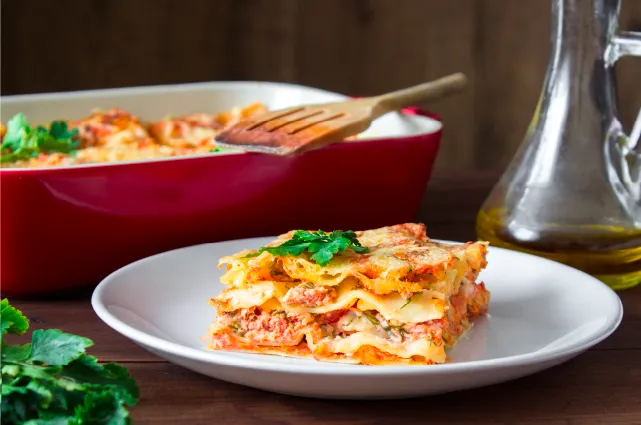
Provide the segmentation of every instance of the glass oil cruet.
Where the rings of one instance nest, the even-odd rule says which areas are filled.
[[[490,241],[491,245],[515,249],[552,259],[580,269],[597,277],[615,289],[629,288],[641,282],[641,110],[629,136],[625,134],[618,119],[613,65],[620,57],[626,55],[641,56],[641,33],[618,32],[617,25],[621,0],[552,0],[552,51],[540,99],[522,144],[516,155],[480,210],[476,222],[478,239]],[[641,70],[637,81],[641,85]]]

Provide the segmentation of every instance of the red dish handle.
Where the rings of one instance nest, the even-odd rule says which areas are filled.
[[[410,107],[402,110],[401,112],[406,114],[423,116],[436,120],[440,122],[441,121],[440,116],[439,116],[435,113],[416,107]]]

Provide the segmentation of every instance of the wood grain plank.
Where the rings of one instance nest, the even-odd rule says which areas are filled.
[[[297,40],[295,48],[295,65],[297,72],[297,79],[299,83],[351,95],[365,95],[360,81],[362,69],[362,46],[365,42],[365,29],[371,19],[370,15],[362,13],[363,1],[344,2],[340,0],[312,1],[300,2],[296,19],[296,30]]]
[[[479,11],[479,1],[471,2],[467,0],[426,1],[427,17],[421,27],[425,34],[421,40],[427,56],[425,71],[425,79],[431,79],[454,72],[462,72],[469,78],[469,84],[464,92],[435,104],[432,108],[440,117],[443,123],[443,138],[437,159],[434,166],[436,171],[445,171],[471,169],[475,167],[475,145],[481,142],[477,133],[477,118],[475,110],[478,106],[475,100],[479,95],[479,89],[485,83],[479,77],[477,70],[477,56],[484,53],[477,49],[476,30]]]
[[[295,77],[294,59],[296,34],[294,33],[296,14],[299,3],[295,0],[244,0],[246,1],[232,1],[229,16],[221,16],[221,19],[230,21],[230,32],[225,53],[231,64],[227,74],[227,79],[248,80],[255,79],[269,81],[293,81]]]
[[[447,172],[443,170],[434,173],[429,182],[421,204],[420,217],[424,222],[436,223],[449,222],[473,225],[477,214],[483,202],[490,192],[494,185],[498,180],[499,176],[495,171],[485,172],[462,173]]]
[[[536,106],[544,78],[550,49],[549,36],[550,32],[551,2],[547,1],[518,2],[501,0],[478,0],[478,6],[476,46],[477,51],[476,78],[479,83],[475,98],[475,135],[474,156],[478,169],[501,169],[507,165],[521,142]]]
[[[231,79],[293,80],[294,76],[293,61],[293,26],[297,1],[293,0],[237,2],[229,0],[142,0],[134,2],[123,0],[96,3],[63,0],[53,3],[44,1],[36,14],[35,2],[7,2],[2,5],[4,13],[16,18],[7,21],[2,30],[6,41],[2,56],[11,58],[12,65],[2,74],[4,94],[69,90]],[[63,18],[75,24],[61,32],[58,21]],[[25,28],[25,22],[34,20],[32,24]]]
[[[2,78],[3,94],[74,90],[224,79],[227,74],[229,55],[224,54],[231,38],[228,22],[231,0],[218,0],[214,3],[203,0],[143,0],[132,2],[125,0],[112,0],[108,2],[79,2],[72,0],[61,0],[57,2],[3,2],[3,13],[13,18],[3,21],[3,58],[10,58],[12,66],[5,69]],[[61,27],[61,22],[73,22],[71,26]]]
[[[590,351],[567,363],[537,374],[514,381],[489,387],[436,396],[389,402],[371,401],[335,401],[298,398],[269,393],[212,379],[169,364],[133,364],[127,365],[141,387],[141,403],[132,411],[135,424],[181,423],[202,424],[217,423],[243,425],[335,424],[340,425],[373,424],[414,424],[423,423],[472,425],[493,424],[497,425],[604,424],[638,424],[641,417],[641,382],[640,350],[626,351]]]
[[[639,349],[640,343],[634,340],[641,337],[641,332],[638,330],[641,329],[641,286],[624,291],[618,293],[622,301],[624,313],[624,319],[618,329],[608,338],[596,347],[601,350],[634,350]],[[638,363],[641,367],[641,356]]]

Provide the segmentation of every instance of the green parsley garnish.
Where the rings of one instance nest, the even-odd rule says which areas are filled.
[[[404,341],[405,337],[409,334],[405,329],[401,327],[401,328],[398,329],[399,333],[401,337],[401,340]]]
[[[50,125],[48,129],[42,126],[34,128],[30,126],[24,114],[18,113],[8,121],[6,133],[0,147],[1,154],[0,159],[2,163],[28,159],[32,157],[36,157],[39,153],[50,153],[57,152],[69,154],[73,152],[78,147],[78,143],[74,138],[79,133],[77,129],[69,130],[66,122],[62,121],[53,121]]]
[[[127,369],[115,363],[98,364],[98,358],[85,354],[86,348],[93,346],[93,341],[80,336],[64,333],[57,329],[37,330],[32,333],[31,342],[21,345],[7,343],[4,338],[5,334],[22,335],[28,330],[29,322],[21,312],[9,304],[8,299],[1,299],[2,347],[1,359],[2,387],[1,415],[3,424],[63,425],[102,424],[125,425],[131,422],[126,406],[136,406],[139,396],[139,389]]]
[[[245,255],[244,258],[255,257],[266,251],[276,256],[298,256],[305,250],[313,254],[310,258],[318,264],[322,266],[327,265],[334,255],[340,252],[345,252],[348,248],[358,253],[368,252],[368,248],[361,245],[353,231],[345,231],[337,230],[328,234],[320,230],[312,232],[297,230],[291,239],[278,246],[270,247],[261,247],[258,251]]]
[[[237,149],[224,147],[216,146],[209,151],[211,153],[220,153],[227,152],[240,151]]]
[[[413,295],[412,296],[407,299],[407,300],[400,309],[403,309],[404,308],[412,301]]]
[[[402,325],[394,326],[391,325],[385,330],[389,332],[396,331],[397,331],[401,339],[401,341],[404,341],[406,337],[409,333],[405,330],[404,325],[403,323]]]
[[[380,325],[380,323],[377,318],[373,315],[365,311],[363,313],[368,320],[374,325]]]

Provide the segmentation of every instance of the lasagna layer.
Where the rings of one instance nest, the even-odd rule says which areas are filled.
[[[426,237],[424,225],[411,223],[372,230],[356,232],[359,242],[370,249],[366,255],[349,252],[342,253],[325,266],[321,266],[311,260],[307,252],[297,256],[276,257],[266,251],[255,257],[245,257],[252,251],[245,251],[220,259],[220,265],[227,263],[227,271],[220,281],[231,286],[243,286],[252,282],[268,280],[277,281],[303,281],[323,286],[336,286],[350,276],[354,278],[366,289],[377,294],[388,294],[396,291],[408,296],[427,288],[449,295],[457,292],[459,282],[465,277],[476,279],[480,270],[486,266],[487,242],[477,242],[460,245],[437,243]],[[291,238],[293,232],[289,232],[267,246],[277,245]]]
[[[374,359],[385,359],[382,363],[416,363],[420,364],[443,363],[446,358],[445,349],[451,347],[471,327],[473,318],[487,312],[489,293],[482,284],[463,284],[452,305],[447,306],[447,313],[438,318],[421,321],[404,322],[394,319],[386,319],[379,311],[371,309],[361,310],[356,302],[350,307],[325,313],[291,313],[277,308],[271,309],[274,305],[245,307],[220,313],[210,330],[210,349],[241,350],[289,355],[294,351],[322,360],[329,358],[367,364],[378,364]]]
[[[348,308],[353,305],[362,310],[375,310],[379,312],[388,320],[392,319],[407,322],[418,322],[442,318],[446,307],[446,302],[442,294],[434,291],[424,290],[414,293],[410,298],[406,299],[398,293],[392,293],[385,295],[377,295],[360,287],[357,281],[350,278],[338,285],[338,289],[323,287],[315,287],[310,282],[302,283],[258,282],[247,288],[228,288],[212,301],[220,311],[231,311],[241,308],[246,308],[268,304],[273,305],[272,309],[284,310],[289,313],[305,313],[320,314]]]

